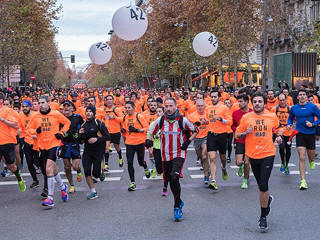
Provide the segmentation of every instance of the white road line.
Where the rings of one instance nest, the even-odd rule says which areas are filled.
[[[204,178],[204,174],[200,174],[198,175],[191,175],[189,176],[193,179],[197,179]]]
[[[188,167],[188,170],[191,171],[200,170],[202,168],[200,167]]]
[[[297,166],[295,164],[291,163],[288,164],[289,167],[292,167]],[[281,167],[281,164],[274,164],[274,167]]]
[[[121,179],[121,177],[106,177],[104,181],[108,181],[106,182],[113,181],[120,181]]]
[[[18,182],[16,181],[3,181],[5,182],[0,182],[0,186],[3,185],[18,185]]]
[[[290,175],[300,175],[300,171],[291,171],[290,169]],[[308,172],[305,173],[308,174]]]
[[[156,176],[155,178],[149,177],[151,178],[145,178],[147,177],[143,176],[143,180],[161,180],[164,178],[161,176]]]

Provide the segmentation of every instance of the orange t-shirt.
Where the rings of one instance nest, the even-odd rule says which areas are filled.
[[[270,112],[275,113],[277,116],[279,120],[280,125],[283,129],[283,135],[286,136],[291,136],[291,135],[293,131],[292,129],[288,130],[287,129],[286,124],[287,126],[287,121],[289,117],[289,113],[291,108],[289,105],[287,108],[287,106],[283,108],[279,106],[277,108],[277,106],[273,108],[272,108]]]
[[[259,116],[253,112],[249,112],[242,117],[239,125],[236,130],[235,135],[242,133],[246,131],[248,126],[252,126],[253,132],[245,136],[245,154],[249,157],[255,159],[260,159],[265,158],[271,156],[275,156],[276,152],[276,148],[274,144],[272,139],[273,131],[279,127],[279,120],[277,116],[273,113],[269,112],[265,112]]]
[[[17,132],[17,130],[8,126],[4,123],[1,120],[0,122],[0,145],[2,145],[12,143],[16,144],[17,142],[16,138]],[[0,109],[0,117],[3,118],[8,121],[13,122],[18,122],[18,119],[15,117],[14,110],[5,106],[2,106]]]
[[[119,107],[124,105],[124,96],[120,95],[122,96],[116,97],[118,96],[114,96],[114,104]]]
[[[194,124],[195,122],[199,122],[202,124],[199,126],[198,129],[199,131],[196,137],[199,138],[203,138],[207,136],[208,135],[208,131],[207,124],[203,124],[202,123],[206,121],[206,114],[205,110],[203,114],[201,114],[197,111],[196,111],[192,113],[188,116],[189,121]]]
[[[40,149],[44,150],[48,150],[54,147],[60,146],[61,141],[55,138],[55,134],[62,132],[67,132],[69,129],[71,123],[68,118],[67,118],[58,111],[51,110],[48,114],[44,115],[39,112],[35,113],[32,119],[29,124],[29,129],[27,129],[30,135],[37,135],[38,144]],[[41,133],[39,134],[36,133],[36,129],[41,126]],[[60,125],[64,125],[63,126],[60,132]]]
[[[220,102],[216,105],[212,105],[207,107],[206,110],[206,116],[209,121],[208,130],[209,131],[217,134],[226,133],[230,124],[231,127],[232,121],[232,116],[228,108]],[[222,121],[218,121],[213,119],[214,115],[216,115],[219,117],[223,118],[226,122],[224,124]]]
[[[132,116],[126,115],[122,121],[122,126],[126,131],[126,133],[125,144],[132,145],[138,145],[144,143],[146,138],[146,134],[148,130],[148,124],[144,117],[140,114],[135,112]],[[144,129],[144,132],[139,133],[133,132],[129,132],[129,126],[133,126],[137,129]],[[139,119],[139,121],[136,120]]]
[[[28,126],[33,117],[33,115],[36,113],[32,113],[28,116],[21,112],[19,116],[22,124],[21,125],[21,131],[20,138],[24,138],[24,141],[27,143],[31,145],[35,144],[34,143],[32,136],[26,131],[28,128]]]
[[[221,94],[220,101],[223,102],[228,99],[229,99],[230,96],[229,95],[227,92],[222,92]]]
[[[277,98],[274,98],[273,102],[272,100],[271,102],[268,98],[267,103],[265,107],[265,108],[270,111],[272,108],[276,107],[279,103]]]
[[[149,129],[150,124],[156,120],[157,118],[158,120],[158,115],[156,113],[152,114],[151,114],[149,110],[147,110],[143,112],[142,115],[145,119],[147,121],[148,127]]]
[[[104,109],[105,115],[104,122],[108,129],[109,133],[113,134],[115,133],[119,133],[121,130],[121,122],[123,118],[124,114],[123,113],[120,109],[121,108],[117,107],[113,106],[115,107],[109,108],[105,107]],[[113,118],[115,119],[110,119],[109,116],[115,117]]]
[[[60,105],[59,104],[55,102],[51,102],[49,105],[51,110],[55,110],[59,111],[60,109]]]

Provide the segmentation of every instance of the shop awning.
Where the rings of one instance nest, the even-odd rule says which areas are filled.
[[[230,83],[234,83],[235,76],[234,72],[226,72],[224,76],[223,80],[225,83],[229,83],[229,74],[230,76]],[[240,83],[243,76],[244,72],[237,72],[237,82]]]
[[[209,76],[217,72],[218,71],[208,72],[209,71],[205,72],[198,76],[192,79],[192,82],[199,80],[202,78],[208,77]]]

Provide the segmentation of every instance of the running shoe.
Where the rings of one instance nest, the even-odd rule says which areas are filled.
[[[111,154],[112,150],[111,145],[109,148],[109,151]]]
[[[315,161],[311,161],[310,163],[309,161],[309,166],[310,170],[314,170],[316,166]]]
[[[209,182],[209,177],[208,176],[204,176],[204,184],[208,184]]]
[[[290,173],[288,166],[284,169],[286,170],[283,172],[287,175],[291,174]]]
[[[97,183],[98,182],[96,178],[92,177],[93,183]]]
[[[225,179],[225,182],[228,178],[228,174],[226,168],[222,168],[222,177],[224,181]]]
[[[122,168],[123,166],[123,158],[121,158],[123,157],[119,158],[119,167]]]
[[[74,193],[76,191],[74,186],[71,185],[69,191],[69,193]]]
[[[218,190],[218,187],[216,182],[214,181],[213,181],[208,185],[209,189],[216,190]]]
[[[135,191],[136,190],[136,186],[134,182],[131,182],[129,186],[128,191]]]
[[[21,177],[21,181],[18,181],[19,188],[21,192],[25,192],[26,188],[25,184],[22,178]]]
[[[247,179],[242,179],[241,189],[247,189],[248,188]]]
[[[7,169],[5,167],[1,173],[1,176],[4,177],[6,177],[7,173]]]
[[[145,169],[145,174],[146,178],[150,178],[151,175],[149,169]]]
[[[94,192],[90,193],[87,197],[88,200],[92,200],[98,198],[98,196],[97,192]]]
[[[50,208],[54,207],[54,201],[52,200],[53,199],[47,198],[42,202],[42,206],[49,207]]]
[[[39,181],[33,181],[33,182],[30,186],[31,189],[39,187]]]
[[[262,232],[267,232],[268,228],[267,223],[267,221],[266,217],[260,217],[259,222],[259,230]]]
[[[41,197],[44,199],[48,198],[48,190],[45,188],[44,188],[41,194]]]
[[[168,191],[167,188],[163,188],[162,196],[167,196],[168,195]]]
[[[198,166],[202,165],[201,164],[199,159],[197,159],[196,164]]]
[[[68,199],[68,186],[65,184],[64,183],[63,189],[61,191],[61,197],[64,202],[66,202]]]
[[[156,178],[157,177],[157,173],[156,169],[153,169],[152,171],[151,178]]]
[[[244,164],[243,164],[239,167],[237,175],[240,177],[242,177],[242,176],[244,172]]]
[[[107,164],[105,165],[103,170],[105,171],[103,172],[109,172],[109,170],[110,170],[108,165]]]
[[[104,182],[105,178],[105,174],[103,173],[102,172],[99,178],[101,182]]]
[[[268,205],[267,210],[266,216],[268,216],[270,214],[271,210],[271,205],[274,199],[275,198],[271,195],[269,195]]]
[[[231,163],[231,158],[229,156],[227,159],[227,163]]]
[[[308,187],[305,179],[302,179],[301,182],[300,186],[300,190],[304,190],[308,189]]]
[[[80,172],[78,173],[77,174],[77,181],[80,182],[82,181],[82,173]]]
[[[184,178],[182,171],[179,176],[180,178]]]
[[[283,172],[284,172],[286,167],[285,164],[281,164],[280,171]]]
[[[179,221],[182,217],[182,210],[179,208],[174,208],[174,219],[175,221]]]

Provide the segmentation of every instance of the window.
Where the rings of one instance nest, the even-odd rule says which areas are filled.
[[[310,8],[310,16],[312,21],[319,21],[320,19],[320,1],[312,1],[312,6]]]

